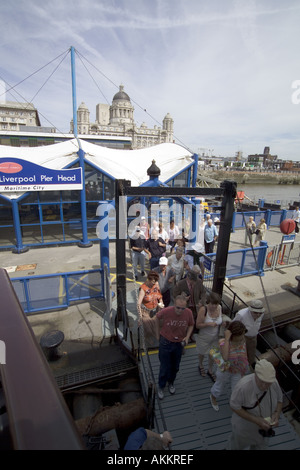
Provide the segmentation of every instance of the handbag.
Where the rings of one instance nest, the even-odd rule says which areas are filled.
[[[216,348],[211,348],[209,352],[210,355],[220,370],[223,372],[227,370],[230,364],[229,361],[225,361],[223,358],[219,348],[215,347]]]

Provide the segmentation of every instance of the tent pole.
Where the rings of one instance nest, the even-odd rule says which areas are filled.
[[[73,113],[73,132],[76,138],[77,138],[78,134],[77,123],[77,112],[76,91],[76,85],[75,64],[75,51],[74,47],[71,47],[71,65],[72,85],[72,93]]]
[[[80,166],[82,170],[82,177],[83,187],[80,192],[81,209],[82,229],[82,241],[77,245],[80,247],[89,247],[94,244],[88,240],[87,229],[86,203],[85,184],[84,156],[84,152],[81,147],[80,142],[78,139],[77,120],[76,80],[75,69],[75,51],[74,47],[71,47],[71,61],[72,83],[72,90],[73,112],[73,131],[79,145],[79,149],[78,153]]]

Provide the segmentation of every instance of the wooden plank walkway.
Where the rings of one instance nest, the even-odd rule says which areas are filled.
[[[231,431],[231,420],[232,412],[229,406],[230,391],[228,390],[218,402],[220,408],[220,412],[215,412],[211,406],[209,397],[211,388],[213,383],[209,377],[201,377],[198,371],[198,359],[195,344],[187,345],[181,361],[180,369],[175,382],[176,390],[175,395],[170,395],[166,386],[164,400],[156,399],[156,417],[155,430],[162,433],[165,421],[166,427],[173,437],[172,450],[225,450]],[[270,439],[270,450],[300,450],[300,437],[284,415],[282,414],[280,420],[280,424],[276,429],[276,436]],[[148,353],[156,384],[158,380],[159,366],[158,351],[154,350]]]

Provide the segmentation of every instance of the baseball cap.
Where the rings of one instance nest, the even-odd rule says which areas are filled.
[[[265,359],[261,359],[256,363],[254,371],[258,378],[264,382],[269,383],[273,383],[276,379],[276,372],[274,367],[270,362]]]

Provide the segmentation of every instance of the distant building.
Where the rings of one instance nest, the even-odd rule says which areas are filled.
[[[0,102],[0,145],[4,145],[16,147],[33,147],[50,145],[75,138],[73,134],[56,133],[56,127],[45,127],[41,126],[38,112],[32,103],[4,102]],[[78,137],[94,144],[117,149],[131,149],[132,147],[130,136],[118,135],[90,135],[85,132],[83,136],[78,135]]]
[[[154,128],[148,128],[144,122],[139,128],[134,121],[134,108],[128,95],[124,90],[123,85],[120,85],[119,90],[114,96],[111,104],[96,104],[96,122],[90,122],[90,111],[83,101],[78,108],[77,113],[77,130],[79,134],[84,135],[84,134],[97,135],[127,136],[131,138],[133,149],[148,147],[162,143],[168,143],[173,142],[173,120],[169,113],[163,118],[162,127],[154,126]],[[70,121],[70,132],[74,133],[74,127],[73,120]]]
[[[29,127],[41,126],[39,116],[37,110],[32,103],[21,103],[8,101],[6,102],[0,102],[0,131],[19,131]]]
[[[270,147],[265,147],[264,150],[263,154],[248,155],[248,163],[251,165],[260,166],[266,168],[270,167],[273,168],[277,160],[278,156],[276,155],[271,155],[270,152]]]

